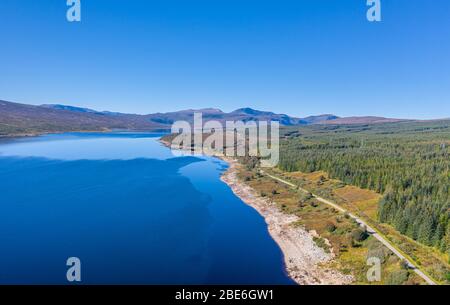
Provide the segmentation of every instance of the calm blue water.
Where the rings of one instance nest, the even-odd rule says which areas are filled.
[[[76,134],[50,135],[26,140],[22,139],[0,143],[0,284],[66,284],[66,260],[70,257],[79,257],[82,264],[82,282],[89,284],[293,284],[284,271],[281,252],[269,235],[264,221],[254,210],[243,203],[218,177],[227,168],[224,162],[209,157],[174,157],[169,149],[159,144],[157,134],[122,133],[118,134]]]

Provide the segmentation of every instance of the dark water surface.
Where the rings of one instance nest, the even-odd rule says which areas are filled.
[[[285,273],[280,250],[268,234],[266,224],[256,211],[244,204],[219,178],[227,163],[208,157],[176,157],[158,142],[159,134],[127,133],[111,134],[73,134],[51,135],[30,139],[21,139],[0,143],[0,284],[66,284],[66,259],[77,256],[81,261],[82,283],[93,284],[293,284]]]

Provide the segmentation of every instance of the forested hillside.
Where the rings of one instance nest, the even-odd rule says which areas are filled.
[[[44,133],[55,132],[88,131],[101,131],[115,129],[140,130],[148,130],[167,129],[165,126],[148,120],[144,116],[98,112],[91,110],[68,106],[64,107],[37,106],[8,102],[0,100],[0,137],[11,136],[32,135]]]
[[[429,122],[408,122],[374,125],[350,126],[310,126],[299,128],[288,128],[283,131],[284,139],[281,143],[281,154],[280,168],[287,171],[296,171],[311,172],[321,170],[328,172],[331,178],[339,179],[346,183],[374,190],[384,195],[379,204],[378,216],[380,221],[391,224],[402,233],[426,245],[434,246],[444,252],[450,253],[450,198],[449,194],[450,182],[450,120]]]

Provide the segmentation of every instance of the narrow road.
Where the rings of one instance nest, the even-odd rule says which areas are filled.
[[[328,200],[311,193],[314,198],[320,202],[324,203],[343,213],[346,213],[359,224],[366,227],[369,234],[370,234],[384,245],[402,260],[406,261],[411,269],[422,278],[430,285],[436,285],[436,282],[419,269],[419,267],[410,260],[406,258],[404,254],[403,254],[398,250],[384,237],[376,230],[367,224],[365,221],[349,212],[340,206]],[[269,177],[282,183],[306,193],[310,193],[310,192],[290,182],[260,170],[264,174]]]

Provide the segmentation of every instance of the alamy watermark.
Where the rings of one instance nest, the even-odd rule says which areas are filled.
[[[67,269],[66,277],[69,282],[81,282],[81,262],[79,258],[77,257],[71,257],[67,259],[66,265],[71,268]]]
[[[240,121],[226,121],[225,124],[214,120],[209,120],[203,124],[203,117],[202,113],[194,113],[193,125],[187,121],[177,121],[172,126],[171,131],[175,136],[171,143],[171,147],[174,153],[201,154],[231,157],[254,157],[259,158],[261,167],[274,167],[278,165],[279,159],[279,130],[280,124],[276,121]]]
[[[381,17],[381,0],[367,0],[367,6],[369,6],[369,8],[366,15],[368,21],[371,22],[381,22],[382,18]]]
[[[381,259],[377,257],[369,257],[367,261],[367,265],[370,266],[366,274],[368,282],[380,282],[381,280]]]
[[[81,22],[81,0],[67,0],[66,4],[69,6],[69,7],[66,14],[67,21],[72,22]]]
[[[370,22],[381,22],[382,18],[381,17],[381,0],[366,0],[366,4],[369,8],[366,14],[367,20]],[[66,14],[67,21],[72,22],[81,22],[81,0],[66,0],[67,7],[69,7]]]

